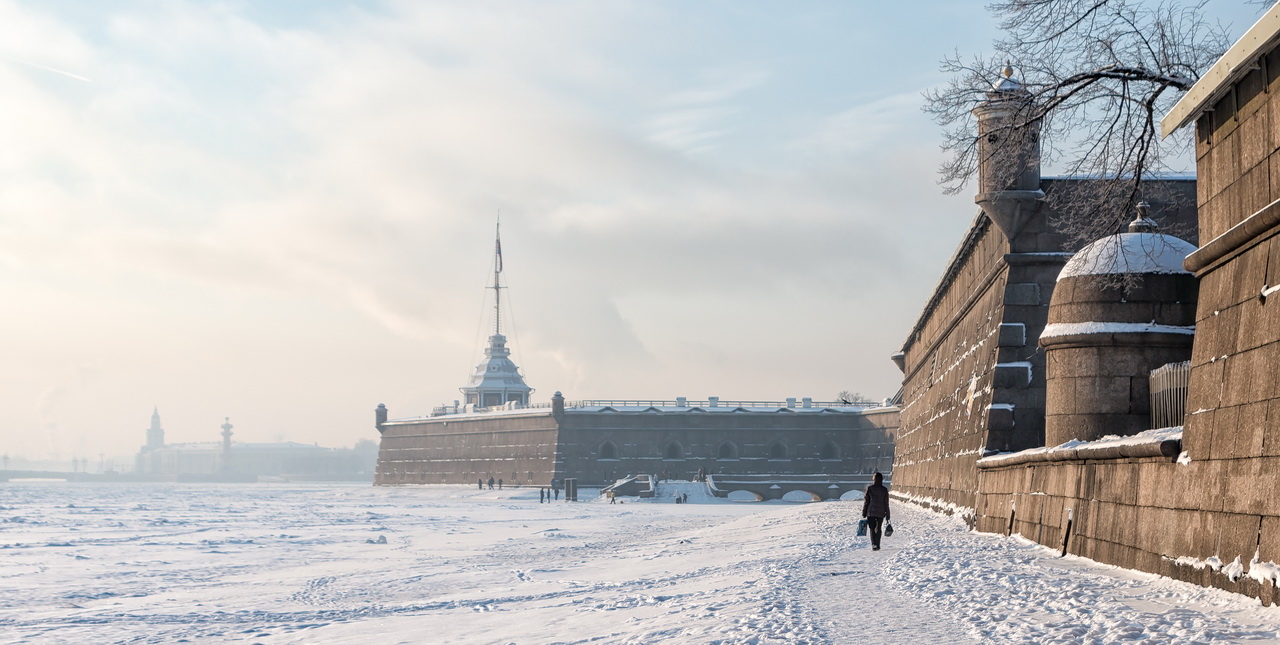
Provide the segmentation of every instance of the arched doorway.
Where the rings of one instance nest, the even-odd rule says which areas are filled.
[[[788,459],[788,450],[785,444],[779,441],[775,441],[769,446],[768,453],[768,458],[771,460],[783,460]]]
[[[738,460],[738,448],[732,441],[725,441],[717,448],[717,460]]]
[[[603,460],[618,460],[618,447],[611,441],[605,441],[600,446],[598,452],[598,459]]]

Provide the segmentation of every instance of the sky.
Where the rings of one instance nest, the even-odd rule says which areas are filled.
[[[922,92],[946,81],[936,62],[950,53],[983,54],[997,33],[981,2],[705,1],[188,2],[176,0],[101,3],[0,1],[0,297],[7,311],[0,336],[0,454],[38,458],[132,454],[142,444],[153,407],[159,407],[169,442],[214,441],[226,416],[241,441],[295,441],[341,447],[377,437],[372,410],[383,402],[395,417],[417,416],[458,398],[484,344],[495,218],[501,213],[509,336],[536,403],[561,390],[568,399],[831,399],[845,389],[879,400],[897,391],[901,376],[888,357],[900,347],[976,209],[970,195],[944,196],[936,182],[942,132],[919,110]],[[1221,0],[1211,4],[1236,38],[1259,13]]]

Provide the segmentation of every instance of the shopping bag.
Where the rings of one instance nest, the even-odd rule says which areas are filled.
[[[892,536],[894,530],[892,524],[886,521],[884,532],[883,530],[883,535],[886,537]]]
[[[866,518],[859,521],[856,534],[859,538],[867,535],[867,522]]]

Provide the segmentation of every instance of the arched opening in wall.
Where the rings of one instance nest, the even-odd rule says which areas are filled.
[[[819,454],[819,459],[827,461],[835,461],[840,459],[840,450],[833,440],[828,440],[823,446]]]
[[[533,478],[533,472],[531,471],[527,471],[527,481],[532,484]]]
[[[663,460],[683,460],[684,456],[682,446],[677,442],[673,441],[668,443],[664,449],[663,456]]]
[[[618,460],[618,447],[611,441],[605,441],[600,446],[598,452],[598,460]]]
[[[738,448],[732,441],[725,441],[717,448],[717,460],[738,460]]]
[[[768,455],[769,460],[784,460],[788,459],[788,451],[786,445],[779,441],[776,441],[769,446]]]

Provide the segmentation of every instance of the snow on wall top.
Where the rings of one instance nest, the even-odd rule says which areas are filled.
[[[1080,322],[1076,323],[1051,323],[1046,325],[1041,335],[1041,339],[1084,334],[1145,333],[1153,332],[1192,335],[1195,333],[1195,325],[1179,326],[1159,324],[1154,322],[1146,323],[1089,322]]]
[[[1093,441],[1072,440],[1056,446],[1033,448],[1017,452],[988,455],[978,460],[978,468],[1008,466],[1031,462],[1156,456],[1177,453],[1180,448],[1183,426],[1147,430],[1131,436],[1110,435]]]
[[[1059,281],[1068,277],[1088,275],[1139,274],[1168,274],[1189,273],[1183,266],[1184,258],[1197,249],[1193,244],[1169,235],[1139,232],[1135,233],[1122,233],[1106,237],[1087,245],[1068,261],[1058,276]]]

